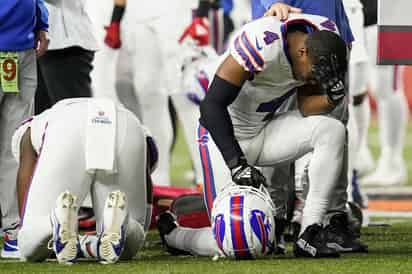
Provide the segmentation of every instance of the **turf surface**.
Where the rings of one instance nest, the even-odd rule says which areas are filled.
[[[234,261],[222,259],[215,262],[208,258],[180,257],[172,257],[162,250],[158,237],[155,232],[149,232],[147,246],[140,252],[135,260],[114,265],[103,265],[93,262],[82,261],[75,265],[71,266],[58,265],[55,261],[51,261],[43,263],[22,263],[11,260],[0,260],[0,273],[132,273],[194,273],[198,274],[209,273],[217,274],[226,273],[301,273],[332,274],[345,273],[412,273],[412,262],[410,258],[412,254],[412,220],[404,219],[389,219],[384,222],[396,222],[390,227],[373,227],[364,229],[362,238],[369,246],[370,254],[347,254],[338,259],[297,259],[292,256],[290,245],[286,256],[273,256],[253,261]],[[187,186],[192,184],[186,173],[192,166],[180,131],[176,146],[172,159],[172,180],[176,185]],[[410,123],[406,140],[405,156],[408,161],[409,178],[412,178],[412,123]],[[375,158],[379,155],[379,141],[376,123],[373,123],[370,130],[369,139],[369,145]],[[411,179],[408,184],[412,184]]]
[[[289,247],[288,254],[283,256],[279,255],[253,261],[234,261],[223,259],[214,262],[209,258],[181,257],[174,257],[170,256],[162,250],[155,232],[150,233],[148,239],[148,245],[138,256],[135,260],[114,265],[103,265],[82,261],[72,266],[59,265],[53,261],[42,263],[20,263],[9,260],[0,261],[0,273],[7,273],[128,273],[212,273],[216,274],[225,273],[314,273],[318,274],[329,273],[412,273],[412,260],[408,260],[412,254],[412,220],[410,221],[393,224],[392,227],[380,227],[364,228],[363,233],[363,240],[369,244],[370,254],[347,254],[338,259],[296,259],[292,255]]]

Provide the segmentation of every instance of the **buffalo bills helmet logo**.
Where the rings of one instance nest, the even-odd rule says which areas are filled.
[[[270,240],[271,226],[268,221],[263,211],[259,210],[253,210],[251,213],[251,217],[250,222],[252,229],[254,233],[257,237],[261,243],[262,249],[262,253],[266,253],[268,251],[270,252],[273,248],[273,244]],[[266,249],[269,248],[269,250]]]

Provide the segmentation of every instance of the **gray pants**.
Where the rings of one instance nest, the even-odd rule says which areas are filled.
[[[12,227],[19,221],[16,187],[16,178],[18,165],[11,152],[11,142],[12,136],[15,130],[22,121],[32,115],[33,107],[33,100],[37,83],[36,58],[34,50],[27,50],[19,53],[18,75],[19,87],[20,93],[4,93],[0,85],[0,204],[2,215],[2,222],[3,230]]]

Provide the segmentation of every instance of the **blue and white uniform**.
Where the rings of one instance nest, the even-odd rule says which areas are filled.
[[[233,41],[228,52],[245,70],[250,72],[254,75],[253,79],[246,81],[237,97],[228,109],[233,125],[235,135],[249,163],[258,166],[271,166],[294,161],[309,152],[313,151],[313,155],[310,174],[312,185],[308,197],[312,202],[305,208],[303,228],[315,222],[320,222],[327,208],[330,191],[335,187],[341,168],[345,134],[344,124],[336,120],[325,116],[315,116],[303,117],[297,109],[293,107],[295,89],[305,83],[294,79],[286,48],[287,44],[286,33],[288,26],[295,23],[304,24],[309,31],[328,30],[337,32],[337,27],[332,21],[324,17],[303,14],[293,15],[284,22],[280,22],[274,17],[268,17],[253,21],[242,28]],[[205,200],[210,213],[215,198],[225,185],[231,181],[230,171],[226,166],[223,158],[205,127],[199,126],[198,134],[199,150],[203,168]],[[331,168],[326,172],[320,168],[326,164]]]
[[[92,202],[96,217],[98,233],[102,227],[104,205],[106,198],[111,191],[119,190],[125,193],[129,202],[128,215],[129,215],[125,249],[121,255],[125,258],[132,258],[142,245],[145,235],[141,235],[142,227],[147,232],[151,216],[151,196],[147,173],[149,169],[147,159],[147,154],[149,147],[147,140],[148,134],[137,118],[129,111],[107,99],[75,98],[60,101],[50,109],[24,123],[16,132],[13,138],[13,151],[19,160],[21,138],[29,126],[32,146],[38,156],[36,166],[28,187],[21,212],[21,229],[18,237],[20,250],[22,258],[33,261],[45,260],[49,251],[46,244],[52,234],[52,228],[49,217],[59,195],[66,190],[74,194],[81,204],[90,190],[92,194]]]

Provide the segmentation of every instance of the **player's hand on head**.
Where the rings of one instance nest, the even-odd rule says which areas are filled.
[[[267,186],[266,179],[260,171],[254,167],[250,165],[244,160],[237,166],[231,169],[232,180],[238,185],[252,186],[253,187],[258,188],[262,185]]]
[[[313,65],[312,72],[313,76],[318,83],[322,90],[327,96],[329,100],[333,105],[337,105],[342,101],[345,96],[345,73],[341,71],[343,70],[338,68],[338,63],[336,55],[327,56],[321,58],[318,64]]]
[[[208,45],[209,41],[209,23],[207,18],[205,17],[195,17],[190,25],[185,29],[183,33],[180,37],[179,39],[179,43],[182,43],[188,36],[192,38],[196,42],[198,46],[203,46]]]
[[[276,16],[279,20],[283,21],[287,19],[290,12],[291,13],[300,13],[303,11],[299,8],[297,8],[286,4],[284,3],[278,2],[273,4],[272,4],[270,8],[265,12],[264,16]]]

